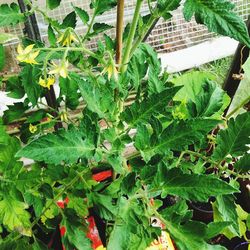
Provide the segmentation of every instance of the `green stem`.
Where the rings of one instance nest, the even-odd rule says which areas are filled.
[[[38,101],[37,104],[40,104],[44,106],[50,110],[54,112],[59,113],[58,110],[55,109],[44,103],[40,101]]]
[[[181,152],[181,153],[176,164],[176,167],[178,167],[183,157],[186,153],[186,151],[185,151]]]
[[[126,45],[125,52],[124,50],[124,55],[122,60],[121,73],[123,73],[126,71],[130,56],[132,45],[134,38],[138,21],[139,19],[140,13],[140,9],[143,2],[143,0],[137,0],[134,14],[130,30],[128,35],[128,39]]]
[[[193,151],[187,150],[186,150],[182,152],[177,162],[176,167],[179,165],[181,160],[185,154],[189,154],[200,158],[209,163],[216,165],[218,165],[218,162],[216,162],[205,156],[199,153]]]
[[[95,53],[88,49],[84,47],[67,47],[51,48],[46,48],[42,47],[44,48],[37,48],[33,49],[34,51],[38,50],[43,51],[67,51],[65,50],[74,51],[81,51],[99,60],[102,60],[102,58],[101,58],[95,54]]]
[[[154,23],[158,17],[153,15],[154,14],[152,14],[149,19],[148,22],[143,29],[143,30],[139,36],[137,38],[133,44],[133,45],[130,52],[130,56],[132,56],[134,52],[139,45],[143,40],[145,36],[151,28]]]
[[[52,51],[50,51],[46,56],[44,60],[43,69],[44,80],[47,81],[47,68],[50,58],[54,52]]]
[[[83,39],[83,42],[87,39],[90,32],[93,26],[94,21],[96,16],[96,13],[94,12],[90,22],[88,26],[88,27],[87,31]]]
[[[226,116],[226,119],[228,119],[238,111],[246,104],[250,101],[250,96],[249,96],[241,102],[239,106],[238,106],[233,110]]]

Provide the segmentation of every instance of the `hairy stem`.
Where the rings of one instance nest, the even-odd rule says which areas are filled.
[[[240,106],[238,106],[233,110],[226,116],[226,119],[228,119],[238,111],[246,104],[250,101],[250,96],[247,97],[247,98],[242,101],[239,105]]]
[[[96,15],[96,13],[94,12],[91,19],[90,23],[88,24],[88,28],[86,33],[83,39],[83,42],[87,39],[90,32],[93,26]]]
[[[155,22],[158,18],[153,15],[151,15],[149,19],[147,24],[144,27],[142,32],[141,33],[134,42],[130,52],[130,57],[131,57],[136,49],[144,39],[146,35],[150,30],[154,24]]]
[[[137,24],[139,19],[140,11],[141,5],[142,7],[143,0],[137,0],[134,14],[131,26],[129,33],[127,42],[125,52],[124,50],[124,55],[122,60],[121,73],[123,73],[126,71],[128,62],[129,62],[130,54],[136,30]]]
[[[215,165],[218,165],[218,162],[211,160],[210,158],[203,155],[199,153],[189,150],[186,150],[181,153],[179,158],[176,164],[176,167],[178,167],[181,161],[181,160],[185,154],[187,154],[195,156],[200,158],[207,162],[211,163]]]

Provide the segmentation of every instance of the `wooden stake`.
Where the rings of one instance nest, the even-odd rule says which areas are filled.
[[[124,0],[118,0],[117,9],[117,17],[116,34],[116,65],[117,63],[119,69],[121,61],[122,55],[122,49],[123,33],[123,29],[124,11]]]

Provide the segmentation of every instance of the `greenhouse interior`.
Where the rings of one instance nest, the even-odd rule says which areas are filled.
[[[16,0],[0,0],[0,250],[183,250],[250,250],[250,32],[250,0]]]

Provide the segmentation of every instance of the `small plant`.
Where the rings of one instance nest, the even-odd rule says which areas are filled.
[[[144,0],[137,0],[132,21],[123,32],[123,0],[118,1],[117,40],[104,34],[95,51],[89,50],[85,42],[113,27],[106,24],[95,22],[95,18],[116,6],[116,0],[91,0],[92,17],[84,10],[72,4],[72,11],[61,23],[47,15],[47,10],[56,8],[60,5],[60,0],[47,0],[47,9],[43,11],[36,2],[25,0],[30,10],[21,14],[16,3],[0,5],[0,26],[13,25],[25,21],[28,16],[36,12],[42,14],[48,25],[48,44],[23,37],[17,48],[20,74],[6,78],[6,89],[9,96],[19,99],[25,97],[24,101],[10,105],[3,115],[0,126],[0,215],[0,249],[47,249],[41,235],[54,231],[57,226],[66,227],[66,231],[62,239],[65,249],[92,249],[91,240],[87,237],[88,225],[86,219],[91,208],[105,224],[104,246],[111,250],[146,249],[161,233],[161,229],[151,225],[151,218],[158,218],[164,225],[178,249],[226,249],[222,246],[214,245],[212,239],[220,233],[230,237],[245,237],[250,217],[235,201],[235,194],[239,192],[239,179],[249,179],[250,114],[246,112],[232,118],[223,116],[223,112],[230,103],[230,99],[224,91],[213,82],[213,76],[206,72],[191,72],[170,80],[162,69],[156,53],[150,46],[141,42],[158,17],[171,18],[171,12],[179,7],[181,0],[168,0],[148,1],[150,14],[141,17],[140,10]],[[250,47],[250,40],[244,23],[233,11],[232,2],[222,1],[185,0],[183,9],[184,17],[188,21],[194,16],[198,22],[206,25],[210,30],[236,39]],[[191,202],[207,202],[213,200],[214,221],[208,224],[192,220],[192,211],[187,204]],[[6,125],[18,120],[20,125],[20,137],[10,136],[6,131]],[[112,176],[108,181],[93,180],[93,173],[111,170]],[[77,18],[87,26],[86,34],[78,34],[75,29]],[[166,207],[162,204],[168,195],[175,196],[175,204]],[[28,166],[24,166],[21,157],[25,157],[35,161]],[[56,82],[61,92],[56,96],[54,90]],[[77,116],[72,116],[70,110],[80,110]],[[57,205],[58,200],[66,200],[62,207]],[[10,38],[5,34],[5,41]]]

